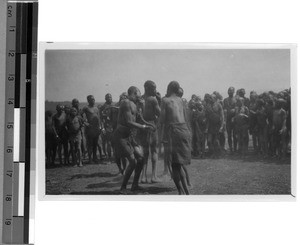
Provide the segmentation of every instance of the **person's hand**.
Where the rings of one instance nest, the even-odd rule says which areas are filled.
[[[153,126],[147,125],[143,125],[144,129],[147,130],[155,131],[155,127]]]

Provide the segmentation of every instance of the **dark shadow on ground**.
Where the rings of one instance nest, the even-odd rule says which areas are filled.
[[[69,180],[77,179],[86,178],[104,177],[115,177],[119,174],[114,174],[106,172],[98,172],[100,173],[86,174],[77,174],[72,176]]]
[[[207,160],[215,160],[226,159],[231,161],[235,161],[242,162],[240,161],[247,162],[260,162],[265,164],[269,164],[282,165],[291,164],[291,159],[289,155],[287,157],[280,159],[278,157],[274,157],[268,156],[265,157],[256,153],[252,151],[250,152],[248,152],[244,157],[240,154],[231,154],[227,153],[223,154],[217,158],[213,158],[208,155],[207,154],[204,158],[196,157],[192,157],[192,159],[197,160],[202,160],[200,159]]]
[[[101,182],[99,183],[91,184],[87,185],[86,189],[104,188],[111,188],[120,187],[121,185],[119,181],[117,182],[113,182],[110,180],[108,181]]]
[[[174,188],[159,187],[156,187],[152,186],[154,187],[146,187],[142,189],[144,190],[134,191],[135,192],[127,191],[129,192],[125,195],[153,195],[157,194],[173,192],[174,190]],[[78,192],[71,192],[68,194],[79,195],[124,195],[120,192],[119,187],[119,183],[118,185],[118,189],[109,191],[110,190],[96,191]]]

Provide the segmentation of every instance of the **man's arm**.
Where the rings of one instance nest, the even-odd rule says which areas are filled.
[[[225,126],[225,122],[224,111],[222,105],[219,103],[218,102],[219,106],[219,111],[221,118],[222,125],[221,126],[220,131],[222,131]]]
[[[281,112],[283,119],[283,124],[281,130],[280,129],[280,134],[284,133],[286,130],[286,117],[287,119],[286,111],[282,109],[282,112]]]
[[[59,138],[59,137],[56,130],[55,123],[55,114],[52,118],[52,127],[57,139]]]
[[[165,129],[166,128],[165,125],[165,99],[163,98],[161,102],[161,111],[159,119],[159,122],[161,126],[161,133],[162,131],[160,141],[162,142],[164,141]]]
[[[144,129],[148,128],[147,129],[151,128],[151,127],[147,125],[143,125],[134,121],[132,115],[132,110],[130,102],[128,101],[123,103],[120,109],[121,110],[123,111],[124,119],[126,126],[130,128]]]
[[[166,102],[164,98],[163,97],[161,104],[161,109],[159,121],[160,121],[161,125],[164,125],[165,124],[166,116],[166,110],[165,112],[166,108]]]
[[[152,101],[153,109],[154,107],[155,116],[158,118],[160,116],[161,110],[159,106],[159,104],[156,98],[154,97]]]

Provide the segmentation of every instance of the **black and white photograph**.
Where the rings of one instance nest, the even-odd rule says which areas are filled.
[[[44,99],[44,147],[45,195],[245,195],[290,195],[292,186],[291,157],[292,153],[291,66],[291,48],[287,46],[265,45],[216,45],[212,46],[164,44],[162,48],[153,44],[120,47],[112,44],[105,47],[95,48],[88,44],[71,44],[77,48],[45,42],[43,55]]]

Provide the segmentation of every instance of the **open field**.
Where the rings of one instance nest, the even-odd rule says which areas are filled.
[[[193,159],[189,169],[192,185],[191,194],[198,195],[225,194],[291,194],[291,171],[290,158],[282,160],[273,158],[267,159],[263,159],[252,153],[250,153],[244,160],[239,156],[233,156],[225,155],[219,159]],[[121,184],[122,176],[118,174],[116,163],[111,164],[86,164],[82,167],[64,166],[56,165],[54,168],[46,169],[46,194],[55,195],[59,194],[96,195],[103,195],[120,194],[119,191]],[[150,183],[140,185],[145,189],[137,194],[177,195],[175,185],[171,179],[166,179],[163,182],[154,184]],[[163,164],[162,159],[158,160],[158,175],[162,174]],[[150,179],[151,167],[150,161],[148,164],[148,179]],[[127,187],[130,188],[132,177]]]

